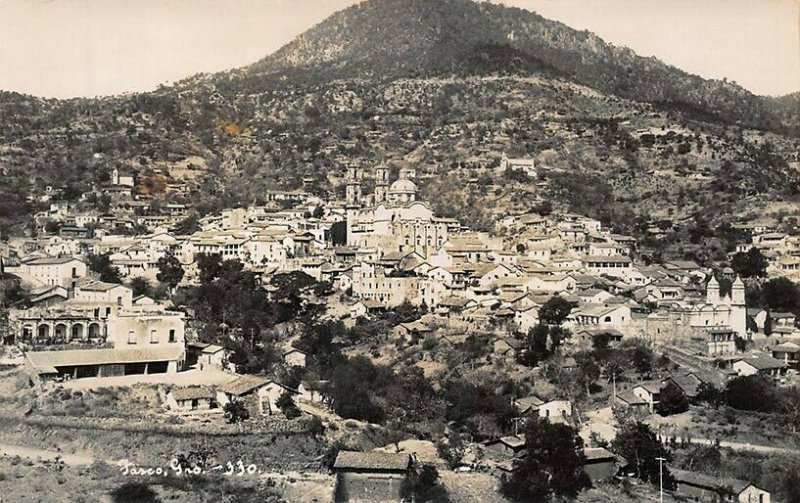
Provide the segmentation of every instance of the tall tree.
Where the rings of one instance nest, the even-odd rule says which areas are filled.
[[[157,279],[163,283],[167,284],[169,287],[170,295],[181,281],[185,274],[185,272],[178,258],[171,253],[167,253],[157,261],[157,266],[159,271],[157,274]]]
[[[766,270],[768,263],[766,258],[757,248],[753,247],[748,252],[739,252],[733,255],[731,262],[732,269],[740,276],[745,278],[758,277],[762,277],[766,276]]]
[[[673,414],[677,414],[685,412],[689,409],[689,402],[685,394],[678,385],[670,380],[662,389],[660,395],[658,407],[658,412],[663,416],[668,416]]]
[[[136,277],[131,280],[130,285],[134,297],[136,297],[144,295],[148,295],[150,288],[150,283],[146,278],[142,277]]]
[[[516,501],[547,501],[551,496],[574,497],[583,489],[591,486],[591,482],[583,469],[585,458],[583,451],[583,441],[575,429],[563,424],[554,424],[539,417],[527,422],[525,434],[527,457],[515,461],[511,477],[503,483],[502,490],[505,495]]]
[[[557,295],[547,301],[538,311],[539,317],[542,323],[550,325],[561,325],[566,319],[572,309],[572,304],[562,297]]]
[[[99,275],[99,281],[111,283],[121,283],[121,277],[119,269],[117,267],[113,266],[110,260],[110,254],[106,253],[107,254],[95,255],[88,255],[87,260],[89,269]]]
[[[612,444],[612,451],[626,459],[635,471],[638,478],[647,482],[659,484],[661,469],[658,458],[664,458],[663,472],[664,488],[669,489],[674,488],[674,480],[669,473],[666,464],[671,458],[669,451],[663,446],[649,426],[639,422],[633,422],[622,425],[618,432]]]
[[[788,278],[782,277],[771,279],[762,285],[762,303],[764,307],[774,311],[789,311],[797,313],[800,312],[800,288]]]

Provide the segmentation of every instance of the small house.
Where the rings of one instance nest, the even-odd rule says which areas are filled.
[[[611,480],[617,474],[619,466],[617,456],[604,448],[587,448],[583,450],[586,459],[584,463],[584,471],[589,477],[592,483],[605,482]]]
[[[433,328],[419,321],[415,321],[408,323],[402,323],[394,327],[393,334],[396,339],[413,345],[417,341],[425,339],[428,336],[433,334]]]
[[[751,357],[739,359],[732,364],[733,370],[740,376],[746,376],[759,375],[777,380],[786,374],[788,367],[784,361],[765,355],[763,356]]]
[[[677,485],[675,495],[698,501],[707,501],[711,502],[724,501],[734,501],[740,503],[770,503],[771,495],[768,491],[761,489],[746,481],[730,478],[718,478],[686,470],[670,469],[671,474]]]
[[[334,496],[334,502],[395,502],[401,500],[400,489],[403,482],[410,470],[412,461],[409,454],[374,451],[369,452],[340,451],[337,456],[333,467],[336,477]]]
[[[648,404],[650,412],[654,411],[660,400],[661,387],[661,382],[657,381],[646,381],[639,384],[632,389],[633,394]]]
[[[170,410],[183,412],[201,410],[210,410],[218,408],[215,394],[211,389],[201,386],[192,386],[190,387],[179,387],[173,388],[166,394],[166,401]]]
[[[771,350],[772,357],[785,363],[788,367],[797,368],[800,366],[800,345],[790,342],[787,342],[774,346]]]
[[[526,445],[525,435],[519,434],[517,435],[505,436],[488,441],[484,444],[486,449],[491,452],[506,457],[512,457],[523,451]]]
[[[670,376],[661,380],[662,389],[668,382],[674,383],[683,393],[688,399],[692,400],[696,399],[700,385],[704,382],[700,377],[693,373],[689,373],[681,376]]]
[[[223,406],[229,402],[236,400],[244,402],[250,412],[251,416],[262,415],[270,415],[281,411],[275,403],[285,391],[298,395],[298,391],[289,388],[266,378],[249,375],[242,375],[219,387],[217,393],[217,401]]]
[[[566,400],[543,400],[534,395],[514,400],[514,405],[518,410],[521,415],[532,415],[547,419],[554,418],[562,418],[572,414],[572,410],[571,403]]]
[[[493,346],[493,352],[498,355],[509,358],[514,358],[525,348],[525,341],[511,337],[503,337],[494,341]]]
[[[615,397],[615,404],[635,410],[649,410],[650,406],[648,402],[633,393],[629,391],[627,392],[617,393]]]
[[[198,361],[200,368],[211,367],[223,369],[230,351],[221,346],[210,344],[202,348]]]
[[[299,349],[293,348],[283,354],[284,362],[289,366],[306,367],[307,353]]]

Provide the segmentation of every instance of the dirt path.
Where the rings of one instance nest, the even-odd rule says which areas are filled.
[[[39,461],[55,461],[58,457],[66,464],[72,466],[82,466],[91,465],[96,460],[93,457],[84,455],[63,453],[56,450],[47,450],[11,444],[0,443],[0,453],[4,457],[19,457]]]
[[[800,452],[799,449],[786,448],[746,443],[734,442],[722,440],[719,443],[720,447],[733,449],[739,451],[748,451],[766,454],[782,453],[783,454],[796,454]],[[714,445],[717,443],[713,440],[704,438],[693,438],[682,440],[691,444],[706,445]],[[667,443],[669,438],[660,437],[661,443]]]
[[[584,415],[586,419],[580,433],[580,435],[588,445],[591,433],[596,433],[602,439],[610,442],[615,438],[617,429],[611,406],[605,408],[588,412]]]

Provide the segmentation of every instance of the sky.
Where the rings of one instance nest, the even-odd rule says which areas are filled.
[[[106,95],[150,90],[197,73],[221,71],[248,65],[268,55],[332,13],[360,0],[0,0],[0,90],[16,91],[40,96],[61,98]],[[534,11],[578,29],[592,30],[608,42],[629,47],[643,56],[655,56],[668,63],[707,78],[727,78],[758,94],[779,95],[800,91],[800,0],[492,0]]]

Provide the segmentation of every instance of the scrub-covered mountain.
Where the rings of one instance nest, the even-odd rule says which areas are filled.
[[[282,49],[246,70],[246,75],[256,77],[290,68],[311,70],[314,75],[379,78],[415,75],[478,74],[499,70],[515,71],[545,70],[595,89],[638,101],[652,102],[690,112],[700,116],[770,129],[799,127],[797,115],[789,116],[789,111],[732,83],[704,79],[667,65],[654,58],[642,58],[626,47],[614,47],[588,31],[578,31],[525,10],[467,0],[370,0],[335,14]]]

